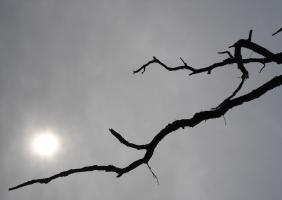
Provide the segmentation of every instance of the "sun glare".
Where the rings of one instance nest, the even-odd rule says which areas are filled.
[[[58,139],[55,134],[51,131],[42,131],[38,133],[37,133],[33,140],[32,146],[33,152],[42,157],[49,157],[53,155],[57,152],[59,147],[59,143]]]

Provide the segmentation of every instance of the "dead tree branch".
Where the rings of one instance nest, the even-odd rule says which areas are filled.
[[[204,121],[221,117],[224,117],[224,114],[233,108],[256,99],[260,97],[269,91],[282,85],[282,75],[276,76],[262,85],[243,95],[236,97],[236,96],[241,89],[248,78],[249,74],[244,64],[255,63],[259,63],[264,65],[271,62],[278,64],[282,64],[282,53],[273,53],[265,48],[251,41],[252,35],[252,31],[250,31],[248,39],[243,39],[239,40],[229,48],[234,48],[234,52],[233,56],[229,51],[219,52],[222,54],[226,54],[230,57],[222,61],[211,65],[210,66],[197,69],[188,65],[182,58],[180,58],[183,63],[183,65],[175,67],[170,67],[165,64],[155,57],[132,73],[144,73],[147,67],[153,64],[158,64],[163,67],[168,71],[187,70],[191,72],[190,75],[207,72],[209,75],[213,69],[227,66],[231,64],[235,64],[241,73],[241,81],[231,95],[226,98],[215,108],[208,110],[195,113],[191,118],[177,120],[170,123],[158,132],[149,143],[140,145],[129,142],[113,129],[109,129],[110,133],[122,144],[128,147],[138,150],[144,150],[145,152],[144,156],[136,160],[124,167],[118,167],[111,165],[95,165],[74,169],[67,170],[46,178],[37,179],[31,180],[10,188],[9,190],[14,190],[29,185],[37,183],[45,184],[55,179],[67,176],[72,174],[81,172],[100,171],[111,172],[116,173],[117,177],[120,177],[125,174],[144,164],[148,166],[154,178],[158,181],[157,177],[150,167],[149,162],[153,155],[155,149],[162,140],[169,134],[174,132],[180,128],[193,127]],[[242,49],[246,49],[251,50],[260,55],[264,58],[253,58],[243,59],[241,53]]]
[[[282,30],[282,26],[281,28],[272,34],[272,36],[273,36],[281,32]]]

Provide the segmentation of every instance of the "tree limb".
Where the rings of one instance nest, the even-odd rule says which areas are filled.
[[[275,54],[263,47],[251,41],[252,31],[250,31],[248,39],[242,39],[238,41],[230,47],[234,47],[234,56],[229,52],[221,52],[224,54],[228,54],[229,57],[221,62],[210,65],[210,66],[198,69],[188,66],[185,61],[181,58],[183,65],[173,68],[169,67],[156,58],[148,62],[135,71],[134,74],[139,72],[144,73],[147,67],[153,63],[157,63],[169,71],[173,71],[185,69],[191,71],[190,75],[205,72],[210,73],[213,69],[235,63],[242,74],[240,83],[230,96],[225,99],[215,108],[208,110],[195,113],[191,118],[176,120],[166,126],[155,135],[151,141],[147,144],[140,145],[132,143],[123,138],[120,134],[112,129],[108,129],[114,137],[122,144],[128,147],[138,150],[145,150],[145,155],[141,158],[136,160],[124,167],[119,167],[111,165],[95,165],[74,169],[67,170],[46,178],[36,179],[31,180],[10,188],[9,190],[13,190],[37,183],[45,184],[55,179],[67,176],[75,173],[97,171],[113,172],[117,174],[117,177],[121,177],[122,175],[131,171],[143,164],[147,165],[154,177],[158,181],[157,177],[148,164],[153,155],[155,149],[162,140],[169,134],[174,132],[180,128],[191,127],[191,128],[206,120],[218,118],[224,116],[225,113],[233,108],[256,99],[260,97],[269,91],[282,85],[282,75],[276,76],[259,87],[243,95],[236,97],[236,96],[243,86],[245,81],[249,75],[247,70],[244,65],[250,63],[260,63],[264,65],[271,62],[278,64],[282,64],[282,53]],[[253,58],[243,59],[241,53],[241,48],[245,48],[254,51],[254,52],[263,56],[263,58]]]
[[[190,65],[189,68],[184,65],[182,65],[175,67],[170,67],[165,64],[158,59],[159,62],[156,62],[155,58],[149,61],[145,64],[133,72],[135,74],[140,72],[143,74],[148,66],[152,64],[160,64],[160,61],[162,64],[160,65],[166,69],[166,70],[170,71],[187,70],[192,72],[188,75],[192,75],[201,73],[205,73],[205,72],[209,74],[211,73],[211,71],[217,68],[229,65],[236,64],[237,62],[237,60],[236,59],[232,57],[233,58],[228,58],[223,60],[223,61],[216,63],[213,64],[209,66],[201,68],[192,68]],[[257,63],[266,64],[272,62],[273,62],[273,60],[269,58],[265,57],[267,58],[254,58],[242,59],[243,64]],[[282,53],[282,52],[280,53],[274,54],[274,56],[281,57]]]
[[[96,165],[88,166],[80,168],[67,170],[46,178],[36,179],[25,182],[9,189],[10,190],[14,190],[25,186],[30,185],[37,183],[46,184],[53,180],[58,178],[67,176],[75,173],[84,172],[96,171],[115,172],[118,177],[133,170],[139,166],[143,164],[147,164],[151,158],[155,149],[161,140],[167,135],[181,128],[188,127],[193,127],[203,121],[210,119],[217,118],[222,116],[229,110],[244,103],[248,102],[260,97],[267,92],[273,89],[282,85],[282,75],[275,77],[261,86],[254,90],[246,94],[231,100],[224,102],[221,107],[207,111],[203,111],[195,114],[191,119],[185,119],[177,120],[169,124],[157,134],[149,144],[146,153],[143,158],[137,160],[133,162],[127,166],[123,168],[118,167],[111,165],[102,166]]]

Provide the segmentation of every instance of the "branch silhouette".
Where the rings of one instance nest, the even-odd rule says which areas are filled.
[[[248,71],[245,66],[245,64],[256,63],[265,65],[272,62],[278,64],[278,65],[282,63],[282,52],[278,53],[274,53],[263,47],[251,41],[252,39],[252,31],[250,31],[248,39],[241,39],[228,48],[234,48],[233,56],[230,51],[219,52],[219,54],[226,54],[229,56],[222,61],[203,68],[195,68],[190,66],[181,58],[183,65],[175,67],[170,67],[165,64],[155,57],[133,72],[135,74],[140,72],[144,73],[148,67],[154,64],[158,64],[162,67],[169,71],[186,70],[190,71],[190,75],[202,73],[206,73],[210,74],[213,69],[227,66],[231,64],[235,64],[241,73],[241,81],[232,93],[227,97],[216,107],[208,110],[195,113],[191,118],[175,120],[167,125],[157,133],[149,143],[140,145],[128,141],[119,133],[112,129],[109,129],[110,133],[122,144],[128,147],[138,150],[144,150],[146,154],[141,158],[137,159],[125,167],[119,167],[112,165],[95,165],[72,169],[67,170],[46,178],[36,179],[31,180],[10,188],[8,190],[14,190],[19,188],[37,183],[46,184],[55,179],[64,177],[75,173],[95,171],[114,172],[118,178],[143,164],[147,165],[156,180],[158,181],[157,177],[151,168],[149,162],[153,155],[155,149],[158,145],[167,135],[172,133],[181,128],[193,127],[204,121],[221,117],[227,112],[233,108],[256,99],[260,97],[269,91],[282,85],[282,75],[276,76],[262,85],[243,95],[235,97],[242,88],[249,75]],[[242,58],[242,49],[248,49],[262,56],[262,58],[250,58],[246,59]]]
[[[274,33],[271,35],[273,36],[281,32],[282,31],[282,27]]]

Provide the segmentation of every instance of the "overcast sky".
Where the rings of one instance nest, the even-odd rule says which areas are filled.
[[[254,29],[253,40],[275,52],[282,52],[282,35],[270,36],[275,31],[281,27],[282,11],[282,0],[153,0],[149,1],[125,0],[100,1],[90,0],[0,0],[0,200],[21,199],[25,200],[36,199],[70,200],[75,199],[152,199],[231,200],[246,199],[251,200],[282,199],[282,159],[281,155],[282,149],[282,95],[280,88],[273,90],[259,99],[232,110],[226,114],[226,127],[222,118],[208,121],[194,128],[178,131],[165,138],[160,144],[150,162],[160,181],[160,186],[156,183],[147,167],[142,166],[118,179],[112,174],[98,172],[77,174],[61,179],[57,179],[46,185],[37,184],[9,192],[7,188],[30,179],[46,177],[63,170],[95,164],[114,164],[122,167],[144,154],[124,147],[109,134],[108,129],[113,128],[127,138],[136,143],[146,143],[168,123],[174,120],[191,117],[195,112],[215,107],[234,90],[240,79],[235,65],[222,70],[216,70],[210,75],[202,74],[189,77],[186,71],[168,72],[157,66],[153,66],[143,74],[132,75],[132,71],[146,62],[154,56],[171,65],[181,64],[179,57],[184,58],[187,63],[195,67],[203,67],[226,58],[216,52],[224,50],[240,38],[247,38],[249,29]],[[42,129],[51,129],[60,137],[61,146],[57,154],[50,159],[43,159],[31,153],[30,148],[35,132]],[[243,91],[248,91],[268,80],[276,74],[281,74],[281,68],[271,64],[259,75],[260,65],[248,65],[251,75]]]

